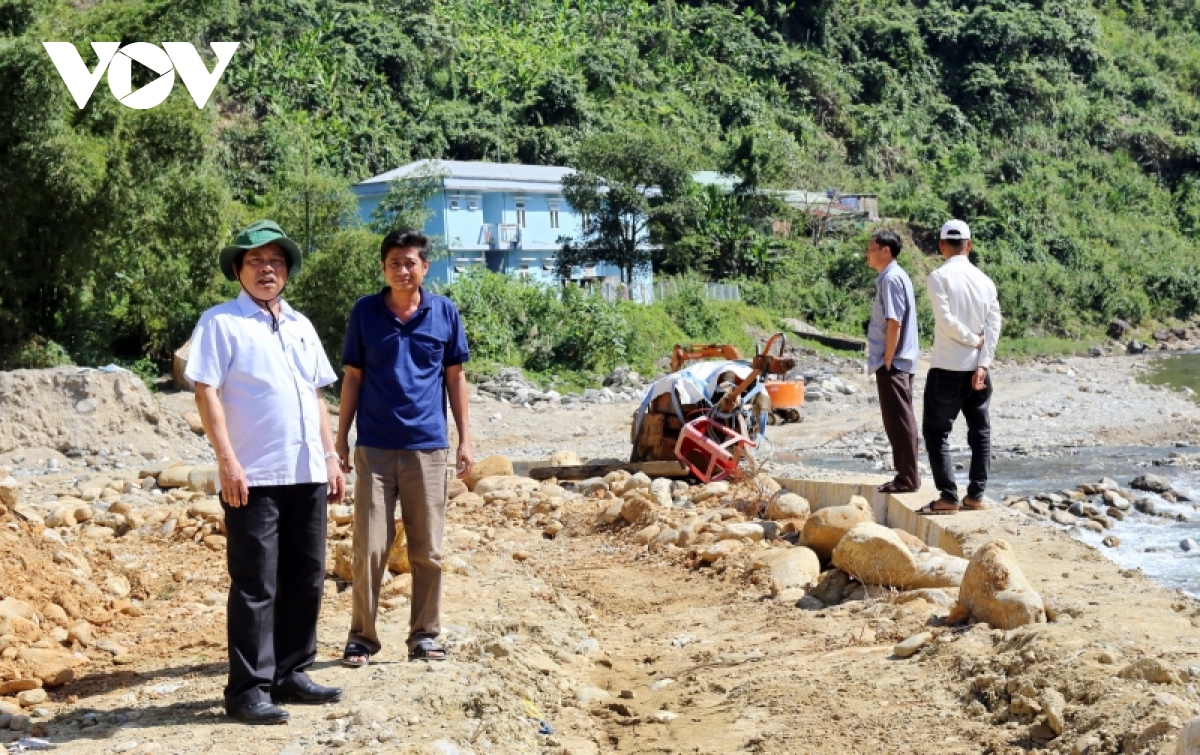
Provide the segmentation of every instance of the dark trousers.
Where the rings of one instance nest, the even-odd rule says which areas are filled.
[[[889,369],[886,365],[880,367],[875,374],[883,424],[892,449],[893,463],[896,473],[893,484],[903,489],[915,489],[920,487],[920,475],[917,458],[918,431],[912,405],[912,391],[913,375],[893,367]]]
[[[224,695],[227,711],[270,699],[271,686],[308,680],[304,672],[315,660],[317,621],[322,600],[325,566],[327,485],[323,483],[249,487],[249,503],[235,508],[223,503],[227,536],[227,561],[232,582],[229,593],[227,623],[230,671]]]
[[[966,420],[968,429],[967,437],[971,452],[967,497],[980,501],[985,491],[990,467],[990,421],[988,411],[992,389],[990,374],[986,377],[984,390],[974,391],[971,386],[973,372],[929,369],[924,396],[923,434],[935,483],[943,500],[958,502],[958,494],[953,465],[949,451],[948,437],[960,411]]]

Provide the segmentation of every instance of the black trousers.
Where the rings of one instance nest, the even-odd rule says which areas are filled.
[[[875,374],[883,424],[892,449],[893,463],[896,473],[893,483],[903,489],[918,489],[921,483],[917,457],[917,427],[912,405],[912,391],[913,375],[893,367],[889,369],[886,365],[880,367]]]
[[[316,659],[316,631],[324,584],[327,515],[327,485],[323,483],[250,487],[248,504],[234,508],[223,502],[227,539],[227,562],[232,582],[228,600],[227,628],[230,670],[224,694],[227,711],[270,699],[270,689],[275,685],[308,680],[304,672]]]
[[[949,451],[948,437],[960,411],[966,420],[968,431],[967,437],[971,452],[967,497],[980,501],[985,491],[990,467],[990,420],[988,411],[992,390],[990,374],[986,377],[984,390],[974,391],[971,386],[973,372],[953,371],[935,368],[929,370],[924,394],[923,435],[935,483],[943,500],[958,502],[958,493],[953,464]]]

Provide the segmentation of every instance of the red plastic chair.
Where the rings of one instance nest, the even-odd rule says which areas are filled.
[[[687,466],[696,477],[705,483],[722,480],[737,474],[738,466],[746,448],[754,445],[752,441],[739,433],[706,417],[701,417],[686,424],[681,430],[675,449],[676,458]],[[724,440],[714,440],[713,434]]]

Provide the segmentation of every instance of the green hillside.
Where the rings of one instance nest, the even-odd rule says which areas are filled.
[[[922,248],[932,252],[932,231],[948,216],[965,218],[975,230],[978,262],[999,283],[1008,336],[1077,336],[1120,316],[1134,323],[1200,312],[1197,230],[1200,226],[1200,4],[1196,0],[923,2],[872,0],[783,3],[619,0],[439,0],[416,2],[319,2],[315,0],[1,0],[0,10],[0,364],[52,359],[58,343],[78,362],[165,355],[186,337],[200,311],[231,292],[214,272],[213,255],[232,227],[271,214],[316,251],[288,296],[326,314],[327,332],[336,332],[337,311],[373,284],[371,229],[345,227],[354,215],[348,184],[420,157],[575,164],[582,145],[616,134],[654,134],[687,168],[733,170],[758,185],[879,192],[883,213],[898,220]],[[861,263],[862,233],[819,233],[796,217],[793,238],[773,240],[718,224],[697,195],[692,212],[661,228],[664,269],[715,277],[744,276],[752,304],[854,333],[868,314],[871,274]],[[117,104],[102,81],[87,108],[77,109],[41,46],[48,41],[73,41],[91,66],[90,40],[242,42],[208,109],[197,110],[182,85],[157,109],[136,112]]]

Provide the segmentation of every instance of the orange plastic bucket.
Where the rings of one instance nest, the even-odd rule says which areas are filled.
[[[765,386],[766,390],[771,400],[772,409],[798,409],[804,404],[804,382],[797,381],[767,380]]]

